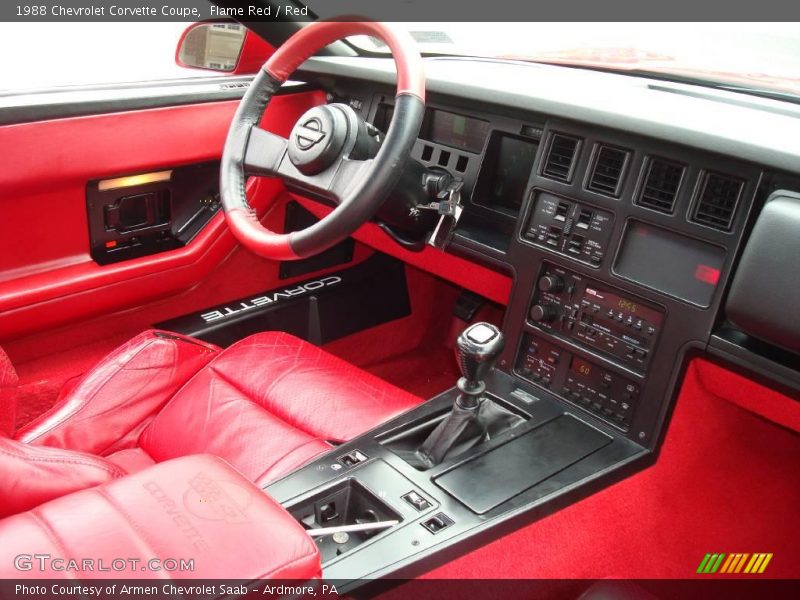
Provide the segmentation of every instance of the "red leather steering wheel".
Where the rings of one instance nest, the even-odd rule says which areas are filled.
[[[317,254],[343,240],[374,215],[398,181],[420,129],[425,109],[425,80],[421,58],[410,35],[376,22],[319,21],[310,23],[283,44],[257,74],[235,114],[225,144],[222,158],[220,194],[227,223],[238,240],[257,254],[274,260],[293,260]],[[320,49],[337,40],[356,35],[369,35],[382,39],[390,48],[397,69],[397,89],[394,113],[385,139],[379,142],[354,110],[342,103],[313,107],[302,116],[287,139],[262,129],[258,125],[271,98],[298,66]],[[264,228],[247,202],[245,184],[248,176],[277,176],[299,188],[330,199],[338,206],[318,223],[300,231],[280,235]]]

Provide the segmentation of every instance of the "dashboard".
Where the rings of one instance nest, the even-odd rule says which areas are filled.
[[[478,90],[474,77],[463,77],[469,84],[457,85],[458,77],[487,65],[447,60],[435,64],[425,118],[411,157],[428,167],[442,169],[463,180],[464,215],[447,250],[514,275],[514,286],[503,324],[508,343],[498,367],[513,376],[523,392],[552,396],[585,414],[586,418],[650,448],[656,446],[689,355],[707,351],[797,390],[799,366],[796,355],[776,347],[732,342],[723,306],[751,228],[771,192],[777,189],[800,189],[800,178],[783,167],[789,154],[800,150],[782,142],[759,152],[752,140],[762,142],[758,134],[732,141],[731,122],[725,131],[700,135],[724,113],[743,109],[728,98],[682,96],[687,91],[628,77],[566,69],[542,72],[539,66],[490,65],[495,76]],[[394,91],[373,61],[363,68],[348,68],[346,59],[314,59],[303,70],[325,81],[332,100],[347,102],[368,121],[385,131],[391,119]],[[673,110],[694,101],[698,106],[717,102],[717,113],[700,122],[695,114],[663,112],[656,123],[661,102]],[[777,118],[770,107],[755,98],[750,122]],[[630,94],[611,108],[602,92],[617,85]],[[558,92],[534,87],[555,77],[565,77]],[[570,91],[582,95],[555,103],[550,99]],[[642,107],[642,85],[656,99]],[[500,85],[503,69],[515,75]],[[602,82],[596,93],[585,85]]]

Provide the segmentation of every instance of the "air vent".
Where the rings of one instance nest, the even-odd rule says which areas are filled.
[[[623,172],[630,154],[627,150],[601,145],[596,154],[592,171],[587,185],[587,189],[606,195],[618,197],[622,182]]]
[[[575,158],[579,145],[579,139],[559,134],[553,134],[552,136],[549,150],[542,173],[545,176],[559,181],[568,182],[571,178]]]
[[[705,172],[692,216],[693,221],[727,232],[731,228],[739,198],[743,188],[744,182],[738,178],[713,172]]]
[[[663,159],[653,157],[649,160],[642,187],[637,202],[641,206],[657,211],[669,214],[673,213],[678,192],[685,170],[683,165]]]

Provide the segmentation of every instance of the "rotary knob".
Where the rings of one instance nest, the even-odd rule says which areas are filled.
[[[553,305],[545,304],[534,304],[530,310],[530,319],[536,322],[545,322],[554,320],[557,316],[557,310]]]
[[[539,278],[538,286],[540,291],[557,293],[564,288],[564,280],[560,277],[556,275],[546,275]]]

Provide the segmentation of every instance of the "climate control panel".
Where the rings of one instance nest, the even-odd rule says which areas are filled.
[[[533,211],[523,237],[537,244],[593,266],[599,266],[606,253],[613,226],[613,217],[612,213],[591,207],[545,192],[536,192]]]
[[[630,427],[640,393],[640,385],[628,378],[608,370],[578,356],[552,342],[531,334],[525,334],[516,363],[516,374],[533,383],[550,390],[555,394],[621,428],[626,430]]]
[[[611,290],[605,286],[581,275],[548,263],[544,263],[532,300],[528,316],[530,322],[549,333],[572,340],[608,356],[627,367],[642,372],[646,370],[656,345],[664,318],[664,310]]]

